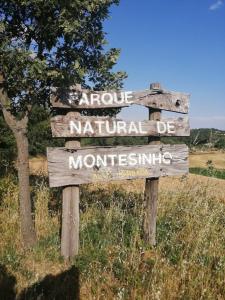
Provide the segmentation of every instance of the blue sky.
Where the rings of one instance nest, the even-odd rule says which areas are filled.
[[[107,33],[107,37],[110,47],[121,48],[122,52],[115,70],[125,70],[128,74],[128,79],[126,79],[124,89],[133,91],[148,88],[151,82],[160,82],[165,89],[176,91],[191,93],[190,123],[192,128],[211,127],[225,129],[225,1],[217,0],[121,0],[120,5],[111,7],[111,18],[105,22],[104,28]],[[135,107],[123,110],[120,115],[125,119],[143,120],[147,118],[147,108]]]

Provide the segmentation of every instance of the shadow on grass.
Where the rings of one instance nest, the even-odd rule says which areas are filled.
[[[37,300],[35,299],[44,300],[59,300],[63,299],[68,300],[78,300],[80,292],[79,279],[79,270],[73,266],[69,269],[57,275],[48,275],[40,281],[25,289],[18,295],[16,297],[16,288],[15,290],[16,282],[16,278],[8,272],[5,266],[0,265],[0,300],[11,300],[15,299],[22,300]]]
[[[3,300],[11,300],[15,299],[16,295],[15,288],[16,283],[16,279],[13,275],[9,274],[5,266],[1,265],[0,266],[0,299]]]

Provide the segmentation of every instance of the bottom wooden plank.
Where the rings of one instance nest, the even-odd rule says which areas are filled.
[[[49,179],[50,187],[57,187],[62,186],[77,185],[94,182],[143,178],[151,178],[163,176],[168,176],[188,174],[188,147],[185,145],[178,144],[176,145],[152,145],[134,146],[102,147],[89,147],[78,149],[56,148],[47,148]]]

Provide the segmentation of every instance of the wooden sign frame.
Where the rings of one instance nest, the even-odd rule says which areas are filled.
[[[115,91],[100,91],[85,90],[79,85],[64,89],[53,88],[51,98],[52,107],[57,110],[68,112],[64,115],[57,115],[51,119],[51,125],[53,137],[63,137],[68,139],[64,148],[48,148],[48,162],[50,187],[56,187],[63,186],[61,255],[68,260],[78,253],[79,247],[79,185],[91,182],[146,178],[145,193],[145,199],[146,207],[144,223],[145,238],[153,247],[156,243],[156,224],[159,176],[183,175],[188,173],[188,147],[184,145],[160,145],[160,136],[190,136],[189,117],[169,118],[161,119],[161,110],[165,110],[185,114],[189,112],[189,101],[190,95],[184,93],[172,92],[162,89],[160,83],[152,83],[149,90],[133,92]],[[81,115],[83,110],[118,108],[128,107],[134,104],[144,106],[149,109],[149,120],[140,122],[124,121],[119,119],[106,117],[86,117]],[[142,146],[122,147],[92,147],[80,148],[80,137],[110,137],[112,136],[148,136],[149,144]],[[109,155],[117,155],[113,165],[107,165]],[[137,157],[146,154],[147,165],[140,162]],[[133,165],[124,156],[136,159],[138,163]],[[83,166],[79,165],[83,157],[90,157],[83,161]],[[99,161],[90,161],[99,157]],[[158,159],[158,163],[150,163]],[[100,160],[103,165],[99,164]]]

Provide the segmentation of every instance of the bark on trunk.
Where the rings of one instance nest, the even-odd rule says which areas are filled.
[[[21,120],[16,120],[14,116],[10,112],[10,111],[3,108],[3,113],[5,121],[12,131],[14,135],[16,140],[18,157],[17,164],[18,168],[19,190],[20,217],[21,223],[21,231],[23,239],[24,245],[26,247],[30,247],[34,245],[36,241],[36,236],[34,224],[32,217],[31,200],[30,194],[29,175],[29,152],[28,148],[27,127],[28,119],[26,116]]]
[[[36,241],[36,236],[34,224],[32,219],[31,200],[30,194],[29,175],[29,154],[27,132],[28,122],[28,118],[26,113],[22,120],[17,120],[11,112],[10,107],[11,102],[6,91],[4,89],[4,76],[0,71],[0,109],[2,110],[4,118],[7,124],[12,131],[15,137],[17,145],[18,155],[18,167],[19,189],[20,217],[21,221],[21,229],[24,245],[27,247],[31,247]]]
[[[21,220],[21,230],[23,238],[24,243],[27,248],[34,245],[36,241],[36,236],[35,232],[34,223],[32,219],[32,215],[31,200],[30,194],[29,173],[29,160],[28,143],[28,139],[25,130],[18,130],[18,131],[14,133],[16,140],[18,152],[18,158],[17,163],[18,167],[19,189],[20,214]]]

